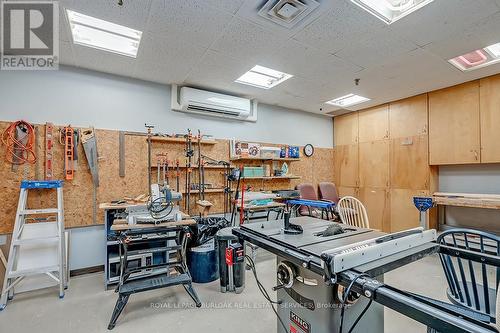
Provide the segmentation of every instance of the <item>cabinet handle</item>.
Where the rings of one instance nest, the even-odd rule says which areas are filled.
[[[477,150],[474,150],[474,157],[477,162],[478,159],[478,154]]]

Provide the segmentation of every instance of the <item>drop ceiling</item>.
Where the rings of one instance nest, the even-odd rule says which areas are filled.
[[[495,43],[500,42],[500,0],[437,0],[392,24],[388,25],[347,0],[317,0],[319,6],[291,27],[280,25],[258,14],[266,1],[248,0],[124,0],[123,6],[117,6],[117,0],[86,1],[76,0],[60,0],[61,15],[66,8],[142,31],[143,37],[137,58],[133,59],[73,44],[65,16],[61,20],[60,31],[62,64],[165,84],[183,84],[225,92],[257,99],[261,102],[309,112],[324,114],[338,109],[323,102],[352,93],[370,98],[369,102],[353,106],[352,111],[475,79],[500,72],[500,64],[463,74],[446,61],[451,58]],[[294,77],[271,89],[266,90],[234,83],[236,79],[257,64],[294,75]],[[360,81],[359,87],[353,83],[358,77]]]

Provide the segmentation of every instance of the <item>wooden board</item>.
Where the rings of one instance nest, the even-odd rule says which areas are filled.
[[[339,197],[350,196],[354,197],[359,199],[359,188],[355,187],[351,187],[337,186],[337,190]]]
[[[391,215],[390,219],[391,223],[390,231],[395,232],[414,228],[420,226],[419,219],[419,213],[413,203],[413,196],[429,196],[429,191],[423,191],[404,189],[391,189],[390,198],[391,204]]]
[[[389,105],[383,105],[372,108],[365,110],[359,112],[359,143],[389,139]]]
[[[429,93],[429,147],[430,165],[458,164],[471,164],[480,162],[480,129],[479,98],[479,81],[473,81],[464,84]]]
[[[366,208],[369,221],[371,228],[388,232],[390,231],[390,217],[391,213],[390,202],[390,193],[389,189],[364,188],[360,188],[360,199]]]
[[[358,112],[354,112],[339,116],[333,118],[334,126],[334,146],[345,145],[350,145],[358,143]]]
[[[429,188],[429,183],[428,148],[427,134],[421,136],[392,139],[390,149],[390,183],[392,188],[421,190]]]
[[[480,111],[481,133],[481,163],[496,163],[500,162],[500,80],[500,75],[485,78],[480,80]]]
[[[389,103],[390,135],[391,139],[415,136],[426,135],[428,131],[427,93],[395,102]]]
[[[368,187],[385,188],[389,186],[389,149],[390,145],[389,141],[374,141],[376,142],[359,143],[359,187]]]
[[[335,177],[335,183],[339,186],[343,186],[354,187],[358,186],[359,181],[358,168],[358,145],[347,145],[343,146],[336,146],[334,150],[335,157],[334,161]]]
[[[99,158],[99,166],[100,186],[97,191],[96,203],[109,202],[127,197],[133,198],[148,192],[147,145],[144,135],[127,132],[124,137],[125,145],[125,177],[119,177],[119,131],[97,129],[96,133]],[[334,181],[334,172],[333,149],[323,148],[316,148],[314,155],[310,158],[304,157],[291,163],[282,160],[277,162],[281,164],[287,162],[289,166],[290,174],[302,178],[298,179],[281,178],[261,180],[246,180],[247,184],[252,186],[257,190],[274,190],[293,189],[298,183],[309,182],[316,186],[321,181]],[[94,200],[91,175],[82,148],[79,144],[78,153],[80,158],[74,180],[64,183],[65,226],[69,228],[90,226],[94,224],[93,211]],[[0,235],[12,232],[19,194],[19,187],[21,179],[35,179],[36,170],[43,175],[43,164],[21,166],[14,172],[3,157],[0,163],[0,175],[3,181],[0,187],[0,198],[4,204],[0,206]],[[168,159],[172,161],[179,159],[181,166],[185,166],[184,145],[166,140],[156,140],[153,144],[153,157],[158,153],[168,153]],[[203,154],[218,160],[229,160],[229,140],[216,140],[215,144],[203,145]],[[50,195],[48,190],[30,194],[28,201],[29,208],[55,207],[56,202],[55,195]],[[63,146],[56,142],[53,153],[53,161],[54,179],[63,179]],[[219,168],[206,168],[206,182],[217,188],[222,188],[224,184],[224,170]],[[207,193],[207,197],[214,205],[211,212],[220,213],[223,209],[224,197],[222,191],[218,190],[213,193]],[[41,125],[36,125],[39,157],[43,159],[45,127]],[[196,204],[200,197],[195,192],[191,197],[192,214],[197,213]],[[238,161],[235,165],[261,165],[263,161]],[[97,209],[96,224],[102,224],[104,220],[104,211]],[[180,180],[180,190],[184,191],[185,177],[185,168],[182,168]],[[170,185],[175,189],[175,171],[170,170]],[[0,131],[2,132],[10,123],[0,121]],[[55,125],[54,130],[56,141],[58,137],[57,132],[61,126]],[[193,180],[197,183],[197,172],[196,168],[193,172]],[[5,148],[0,145],[0,153],[5,155]],[[281,146],[277,144],[262,143],[268,146]],[[152,173],[155,182],[157,173],[154,169]]]

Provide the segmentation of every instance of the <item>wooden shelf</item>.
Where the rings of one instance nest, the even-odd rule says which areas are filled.
[[[243,179],[248,180],[277,180],[282,179],[286,180],[299,179],[302,177],[298,176],[274,176],[268,177],[265,176],[261,177],[243,177]]]
[[[224,189],[207,189],[203,192],[205,192],[205,194],[210,193],[223,193],[224,191]],[[199,193],[199,190],[190,190],[190,194],[195,194]],[[182,194],[186,194],[185,190],[181,190]]]
[[[205,166],[205,170],[207,169],[222,170],[226,168],[223,166]],[[169,171],[175,171],[176,167],[175,165],[169,165]],[[191,167],[193,170],[197,170],[198,168],[198,167],[194,165]],[[179,169],[185,169],[188,167],[184,166],[179,166]],[[159,167],[156,165],[152,165],[151,168],[154,169]],[[230,168],[234,168],[236,167],[231,165]]]
[[[291,162],[296,161],[300,161],[300,158],[266,158],[246,157],[235,157],[230,159],[232,161],[287,161]]]
[[[186,139],[185,138],[167,137],[156,136],[152,136],[151,139],[152,142],[159,142],[180,143],[186,143]],[[218,142],[216,140],[212,140],[206,139],[205,140],[201,140],[201,144],[206,145],[214,145]],[[197,139],[193,137],[192,141],[193,145],[197,144]]]

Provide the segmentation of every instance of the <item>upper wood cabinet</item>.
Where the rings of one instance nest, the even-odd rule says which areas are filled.
[[[336,146],[343,145],[350,145],[358,143],[358,113],[356,112],[345,114],[345,115],[334,117],[334,143]]]
[[[359,161],[358,154],[358,145],[343,145],[341,146],[336,146],[334,150],[334,171],[335,182],[337,186],[351,187],[355,187],[359,185],[358,170]]]
[[[389,113],[390,135],[391,139],[415,136],[426,135],[428,131],[427,93],[395,102],[389,104]]]
[[[359,142],[368,142],[375,141],[384,140],[389,138],[389,109],[388,105],[384,105],[372,108],[359,112]]]
[[[392,188],[403,189],[410,189],[421,190],[429,188],[430,174],[428,163],[428,139],[426,134],[421,136],[409,137],[390,140],[391,144],[390,149],[390,183]]]
[[[431,165],[452,164],[463,164],[480,163],[480,128],[479,97],[479,81],[475,81],[429,93],[429,159]]]
[[[485,78],[480,80],[480,110],[481,132],[481,163],[496,163],[500,162],[500,75]]]

